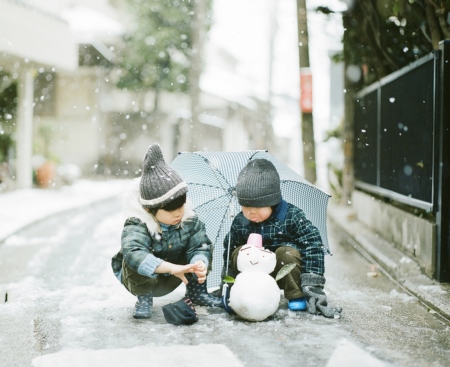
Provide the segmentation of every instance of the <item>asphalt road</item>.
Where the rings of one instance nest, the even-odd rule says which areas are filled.
[[[278,312],[269,320],[253,323],[240,320],[219,309],[197,308],[200,321],[192,326],[176,327],[165,322],[161,309],[162,305],[180,299],[184,293],[183,286],[166,297],[156,299],[151,320],[134,320],[131,315],[135,300],[115,279],[110,268],[110,258],[119,248],[122,223],[119,202],[112,201],[50,218],[24,230],[0,244],[0,367],[27,366],[75,366],[76,361],[84,360],[84,366],[117,366],[122,359],[134,366],[178,366],[182,360],[184,367],[209,365],[246,366],[252,367],[271,366],[295,367],[302,366],[326,367],[347,366],[424,366],[429,367],[450,366],[450,328],[448,323],[405,292],[365,259],[333,229],[329,228],[330,246],[334,256],[326,256],[326,291],[331,304],[343,307],[342,318],[328,319],[303,312],[290,312],[283,297]],[[141,354],[149,355],[145,363],[137,363],[137,359],[142,362]]]

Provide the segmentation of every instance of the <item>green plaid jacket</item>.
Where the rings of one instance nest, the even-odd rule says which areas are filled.
[[[248,221],[241,211],[234,219],[229,232],[225,238],[224,243],[224,260],[226,264],[228,252],[228,239],[231,234],[230,250],[230,254],[239,246],[246,244],[250,233],[258,233],[262,235],[263,239],[263,246],[267,249],[274,252],[279,246],[290,246],[298,250],[301,254],[302,268],[302,273],[313,273],[324,276],[324,252],[322,240],[319,231],[306,217],[303,211],[295,206],[282,200],[270,217],[266,221],[259,223]]]
[[[184,265],[193,262],[198,258],[204,260],[210,269],[212,259],[213,247],[206,233],[204,224],[196,217],[191,217],[180,225],[174,226],[170,226],[168,230],[161,233],[150,235],[146,225],[139,218],[127,218],[125,222],[121,238],[121,249],[112,259],[111,265],[116,276],[120,279],[123,260],[133,270],[139,273],[150,277],[154,276],[153,271],[163,260],[171,263]]]

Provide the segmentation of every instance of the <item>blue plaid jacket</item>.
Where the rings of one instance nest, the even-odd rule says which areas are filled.
[[[306,217],[303,211],[295,206],[282,200],[271,215],[266,221],[259,223],[248,221],[241,211],[234,219],[229,232],[224,241],[224,261],[226,262],[228,251],[228,239],[231,234],[230,250],[230,254],[239,246],[246,244],[250,233],[258,233],[262,235],[263,239],[263,246],[267,249],[274,252],[279,246],[290,246],[298,250],[301,254],[302,268],[302,273],[313,273],[324,276],[324,250],[322,240],[319,231]]]

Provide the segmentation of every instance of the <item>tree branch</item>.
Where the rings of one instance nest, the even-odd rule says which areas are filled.
[[[434,5],[432,4],[432,0],[426,0],[425,7],[427,20],[431,35],[431,39],[432,45],[435,50],[439,48],[439,43],[441,39],[440,27],[439,26],[436,18],[437,18]]]

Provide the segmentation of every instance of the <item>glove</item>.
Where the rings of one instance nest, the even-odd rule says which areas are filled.
[[[165,318],[168,323],[175,325],[190,325],[198,321],[197,313],[190,299],[184,296],[180,301],[173,303],[168,304],[162,307],[163,313]]]
[[[301,275],[301,285],[302,291],[307,301],[308,305],[308,312],[315,315],[320,314],[328,318],[336,318],[340,317],[341,307],[332,307],[328,306],[327,299],[323,289],[325,282],[325,277],[312,273],[305,273]]]

